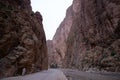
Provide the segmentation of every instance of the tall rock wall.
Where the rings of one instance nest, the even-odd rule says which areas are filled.
[[[4,77],[20,75],[23,73],[24,70],[25,74],[32,73],[41,70],[47,69],[48,65],[47,60],[47,52],[46,41],[42,23],[42,17],[39,12],[33,13],[30,4],[30,0],[1,0],[0,3],[0,78]]]
[[[47,40],[47,44],[48,52],[48,64],[50,68],[55,68],[60,67],[61,59],[61,57],[59,53],[57,52],[56,51],[55,46],[53,44],[53,40]]]
[[[47,44],[48,56],[48,63],[49,67],[52,63],[56,63],[54,59],[57,59],[53,57],[55,57],[54,50],[54,48],[52,40],[47,40]]]
[[[62,21],[60,25],[56,31],[56,32],[52,40],[53,47],[53,51],[51,54],[49,51],[50,56],[52,54],[53,57],[51,58],[55,60],[53,60],[54,62],[53,63],[58,65],[60,68],[62,65],[62,60],[64,59],[66,48],[66,42],[70,29],[72,25],[72,18],[73,20],[72,16],[73,18],[72,11],[72,7],[71,6],[67,9],[66,14],[66,16],[63,21]],[[50,57],[49,59],[51,59]]]
[[[70,30],[70,32],[67,39],[67,44],[64,62],[64,67],[67,68],[73,68],[81,70],[87,70],[90,68],[96,68],[100,70],[103,70],[120,72],[120,0],[73,0],[72,9],[73,18],[72,19],[72,26]]]

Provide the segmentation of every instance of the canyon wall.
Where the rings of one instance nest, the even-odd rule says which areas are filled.
[[[72,19],[73,16],[72,11],[72,7],[71,6],[67,9],[66,14],[66,16],[63,21],[62,21],[60,25],[56,31],[56,32],[52,40],[53,49],[51,50],[54,52],[50,53],[52,52],[48,52],[49,54],[50,55],[54,57],[48,59],[53,59],[52,62],[49,63],[52,63],[57,64],[60,68],[62,65],[62,60],[64,59],[66,48],[66,42],[68,35],[69,32],[72,25],[72,21],[73,17]],[[48,48],[50,48],[49,46]]]
[[[72,9],[72,13],[73,15],[72,20],[72,24],[66,43],[66,50],[65,57],[63,62],[63,66],[66,68],[70,68],[82,70],[88,70],[91,68],[95,68],[100,70],[113,71],[120,72],[120,0],[73,0]]]
[[[60,55],[62,54],[58,54],[60,53],[56,51],[55,46],[53,43],[53,40],[47,40],[47,44],[48,52],[48,64],[50,68],[55,68],[60,67],[62,60],[61,61],[61,56]]]
[[[47,54],[46,40],[43,28],[42,21],[42,17],[39,12],[33,13],[30,4],[30,0],[1,0],[0,3],[0,78],[5,77],[20,75],[24,74],[23,73],[27,74],[35,72],[40,70],[44,70],[48,68],[48,64],[47,59],[48,59]]]

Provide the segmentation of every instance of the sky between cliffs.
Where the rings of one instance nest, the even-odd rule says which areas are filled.
[[[66,9],[72,4],[72,0],[31,0],[31,2],[32,8],[34,12],[39,11],[42,15],[43,19],[43,23],[44,29],[46,36],[47,41],[48,39],[52,39],[55,33],[57,28],[58,28],[60,24],[63,20],[66,14]]]

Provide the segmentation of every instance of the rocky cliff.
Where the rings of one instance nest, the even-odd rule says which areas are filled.
[[[51,55],[52,58],[48,58],[51,59],[55,59],[53,60],[52,60],[51,64],[52,62],[58,65],[59,66],[63,65],[62,64],[62,60],[64,59],[66,48],[66,42],[68,35],[69,32],[72,25],[72,18],[73,20],[72,16],[73,18],[72,11],[72,7],[71,6],[67,9],[66,14],[66,16],[63,21],[62,21],[60,25],[56,31],[56,32],[52,40],[52,44],[53,46],[52,50],[53,52],[52,53],[48,51],[49,55]],[[48,48],[52,48],[50,47],[48,46]]]
[[[81,70],[87,70],[90,68],[96,68],[100,70],[113,71],[120,72],[120,0],[73,0],[72,9],[73,17],[72,26],[70,30],[70,32],[67,39],[67,49],[65,54],[64,65],[65,68],[75,68]]]
[[[0,78],[4,77],[20,75],[23,73],[27,74],[30,73],[37,72],[35,71],[47,69],[47,54],[46,41],[42,23],[42,17],[39,12],[33,13],[30,4],[30,0],[1,0],[0,3]]]
[[[55,63],[55,59],[57,58],[54,58],[55,54],[54,53],[54,48],[52,40],[47,40],[47,44],[48,56],[48,62],[49,66],[53,63]]]

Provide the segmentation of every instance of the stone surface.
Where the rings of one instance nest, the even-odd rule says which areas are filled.
[[[53,51],[52,54],[50,50],[50,53],[48,50],[48,52],[51,56],[53,58],[48,58],[53,60],[52,61],[50,64],[55,63],[53,64],[57,64],[60,68],[62,65],[62,60],[64,59],[66,48],[66,42],[68,35],[69,32],[72,25],[72,18],[73,20],[72,16],[73,18],[72,11],[72,7],[71,6],[67,9],[66,16],[63,21],[62,21],[60,25],[56,31],[56,32],[52,40],[52,44],[53,46],[51,50]],[[52,47],[47,47],[50,48]]]
[[[36,72],[36,71],[41,70],[47,69],[47,52],[46,41],[42,23],[42,17],[39,12],[33,13],[30,4],[30,0],[1,0],[0,3],[0,79],[1,77],[5,77],[12,76],[21,75],[24,68],[25,68],[26,71],[25,74]]]
[[[53,52],[54,49],[52,40],[47,40],[47,44],[48,56],[48,61],[49,67],[52,63],[56,63],[54,59],[57,59],[53,57],[55,57],[54,50]]]
[[[48,52],[48,63],[49,67],[54,68],[60,67],[59,64],[61,63],[61,59],[60,54],[57,53],[54,45],[53,44],[53,40],[47,40],[47,44]]]
[[[109,0],[73,0],[72,9],[73,17],[72,22],[72,26],[71,28],[66,42],[67,46],[66,53],[65,52],[64,67],[67,68],[73,68],[81,70],[88,70],[91,68],[96,68],[100,70],[113,71],[120,72],[120,31],[120,1],[118,0],[113,0],[115,1]]]

